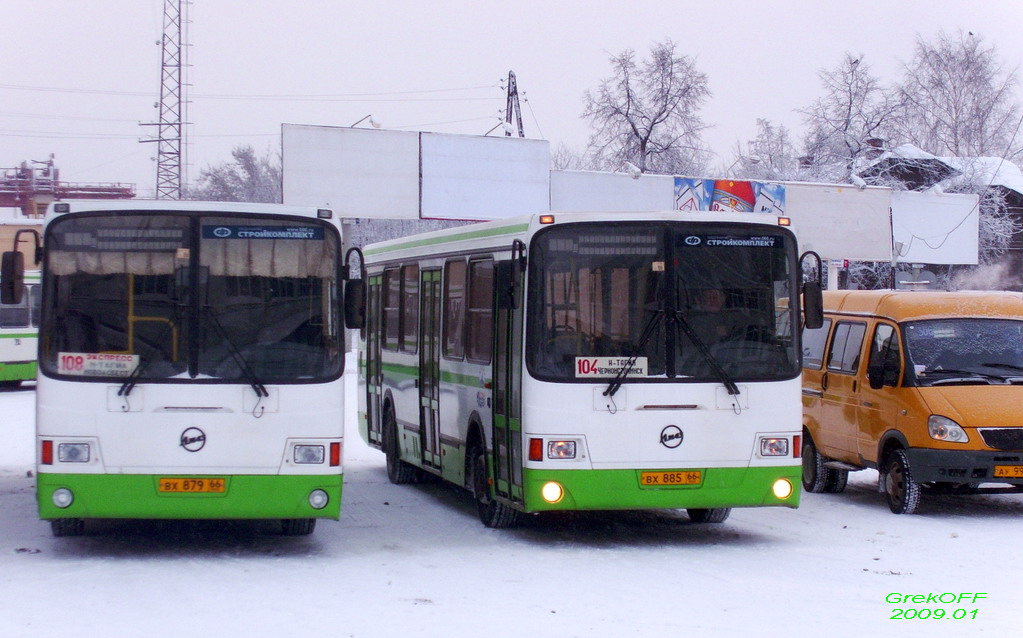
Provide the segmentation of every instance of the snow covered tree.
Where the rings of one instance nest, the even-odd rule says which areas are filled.
[[[1023,158],[1023,139],[1014,137],[1020,122],[1021,106],[1015,92],[1017,81],[1015,71],[1006,70],[997,58],[994,47],[985,47],[981,36],[960,32],[954,37],[941,31],[933,43],[918,38],[913,59],[905,66],[904,79],[898,88],[901,101],[897,132],[900,138],[938,156],[978,157],[995,156],[1017,161]]]
[[[187,199],[202,199],[216,201],[233,201],[275,203],[282,203],[282,160],[279,152],[274,155],[269,149],[263,157],[258,156],[250,145],[235,147],[232,151],[233,161],[207,167],[201,170],[196,186],[187,190],[186,195]]]
[[[628,161],[644,172],[687,174],[700,174],[705,167],[709,154],[700,137],[705,125],[697,113],[710,94],[706,75],[697,70],[694,60],[684,55],[677,54],[675,42],[668,40],[652,46],[649,59],[637,62],[635,51],[630,49],[610,58],[613,74],[602,81],[598,89],[584,93],[585,110],[583,114],[594,130],[590,139],[589,150],[597,168],[605,170],[619,170]]]
[[[798,111],[803,114],[807,130],[804,140],[806,163],[814,178],[826,181],[848,182],[857,164],[877,149],[870,141],[887,137],[892,125],[891,119],[899,106],[891,91],[885,89],[871,72],[862,55],[856,56],[846,53],[842,62],[834,69],[823,69],[818,72],[825,94],[810,106]]]
[[[745,149],[737,145],[734,151],[734,160],[731,166],[735,177],[762,180],[795,180],[800,179],[799,160],[787,128],[783,125],[776,125],[765,119],[757,119],[758,132],[756,138],[746,143]]]

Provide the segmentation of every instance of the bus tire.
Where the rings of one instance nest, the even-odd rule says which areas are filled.
[[[383,428],[383,445],[385,454],[387,474],[391,484],[407,484],[415,482],[418,472],[416,467],[401,460],[398,439],[398,428],[392,405],[388,405],[385,414]]]
[[[470,482],[479,517],[482,523],[489,528],[501,529],[511,527],[517,522],[519,512],[505,504],[491,498],[490,483],[490,478],[488,474],[485,450],[476,437],[469,449]]]
[[[315,530],[316,519],[282,519],[281,523],[282,535],[289,536],[298,536],[311,534]]]
[[[820,454],[808,432],[804,431],[801,454],[802,458],[802,485],[805,491],[817,493],[824,492],[827,480],[827,469],[824,465],[824,459]]]
[[[690,508],[686,510],[691,522],[700,524],[705,523],[720,523],[726,520],[730,516],[731,508]]]
[[[921,486],[913,478],[907,455],[903,449],[895,449],[889,455],[885,466],[884,493],[890,509],[894,514],[911,514],[915,512],[919,504],[921,496]]]
[[[52,534],[56,537],[63,537],[80,536],[84,534],[84,520],[77,518],[64,518],[60,519],[54,519],[50,521]]]

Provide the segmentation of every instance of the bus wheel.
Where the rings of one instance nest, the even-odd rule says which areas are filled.
[[[56,537],[75,536],[80,536],[84,534],[84,520],[76,518],[67,518],[63,519],[54,519],[50,521],[52,534]]]
[[[476,438],[469,450],[469,465],[471,469],[471,480],[472,492],[477,504],[478,515],[482,523],[488,528],[507,528],[512,526],[517,522],[518,512],[512,508],[491,498],[485,451]]]
[[[282,531],[282,535],[289,536],[298,536],[311,534],[315,530],[316,519],[284,519],[281,521]]]
[[[383,437],[383,445],[385,454],[387,474],[391,484],[408,484],[414,482],[418,475],[417,468],[401,460],[398,439],[398,434],[396,418],[393,411],[393,407],[389,406],[385,413]]]
[[[697,508],[691,508],[686,510],[690,520],[694,523],[720,523],[726,520],[730,516],[731,508],[713,508],[709,509]]]
[[[827,470],[824,466],[824,460],[818,451],[811,437],[804,430],[804,435],[801,454],[802,458],[802,483],[804,490],[808,492],[819,493],[824,491],[827,477]]]
[[[891,511],[896,514],[911,514],[915,512],[920,502],[921,490],[920,484],[913,480],[908,458],[904,450],[897,449],[892,451],[887,460],[884,485],[885,491],[885,496]]]

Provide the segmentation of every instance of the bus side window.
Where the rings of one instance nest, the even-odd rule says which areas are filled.
[[[469,265],[469,285],[466,358],[472,362],[488,364],[491,359],[493,327],[493,308],[494,262],[488,259],[472,261]]]
[[[443,321],[443,353],[446,358],[460,360],[464,358],[466,274],[466,264],[464,260],[458,259],[446,263],[444,268]]]

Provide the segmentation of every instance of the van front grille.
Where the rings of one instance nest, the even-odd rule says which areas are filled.
[[[979,430],[985,444],[992,448],[1000,450],[1023,450],[1023,428],[985,428]]]

